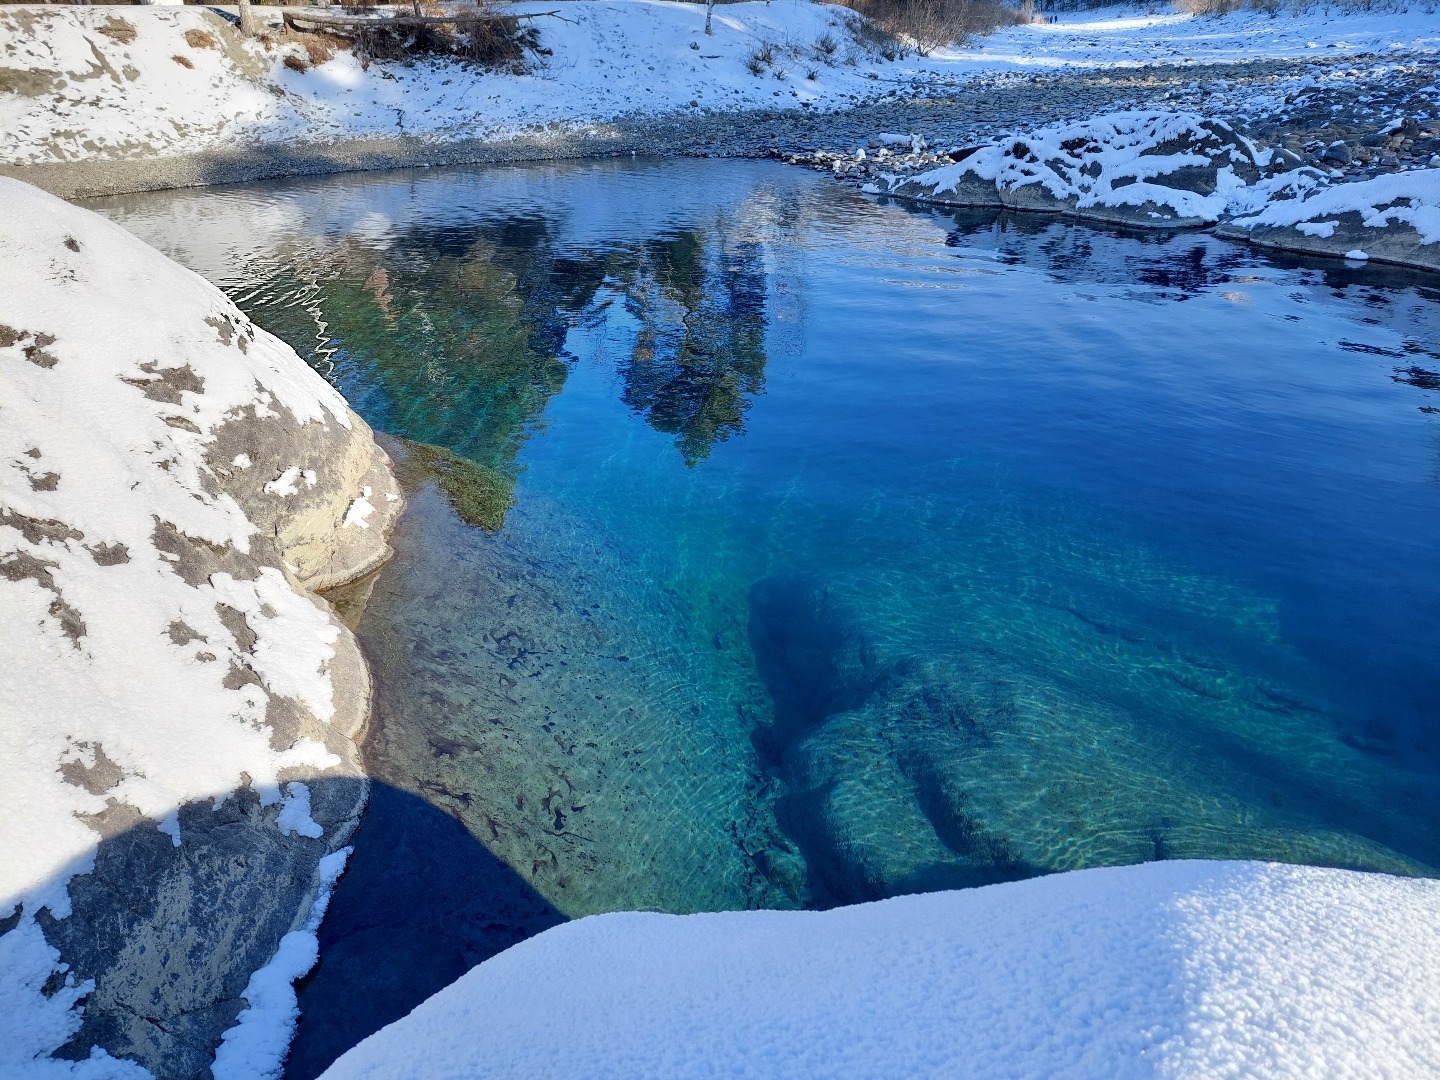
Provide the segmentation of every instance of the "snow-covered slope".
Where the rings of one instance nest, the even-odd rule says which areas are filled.
[[[967,891],[910,896],[822,913],[754,912],[696,915],[622,914],[591,917],[555,928],[490,960],[345,1055],[325,1075],[325,1080],[449,1080],[489,1077],[1094,1077],[1415,1077],[1440,1075],[1440,882],[1273,864],[1181,862],[1081,871]]]
[[[570,0],[557,18],[537,20],[544,49],[527,74],[483,73],[455,63],[375,64],[365,69],[346,51],[307,71],[288,70],[282,60],[304,55],[294,43],[269,48],[244,39],[213,11],[195,7],[112,8],[7,6],[0,16],[0,163],[14,165],[189,154],[228,148],[401,135],[441,140],[502,138],[570,126],[600,126],[624,115],[710,113],[806,106],[822,112],[932,83],[1016,73],[1148,64],[1436,52],[1440,47],[1440,12],[1337,13],[1321,7],[1274,17],[1252,12],[1216,17],[1087,13],[1057,23],[1016,26],[937,55],[886,60],[852,34],[853,11],[808,0],[757,0],[718,7],[707,37],[703,5],[665,0]],[[516,12],[555,10],[539,0],[521,0]],[[1215,86],[1211,105],[1217,110],[1226,88]],[[773,58],[753,67],[757,52]]]
[[[206,1042],[183,1016],[199,1013],[212,1029],[233,1022],[246,981],[311,909],[321,858],[344,842],[364,797],[353,739],[369,716],[369,682],[351,633],[310,590],[340,584],[377,568],[388,555],[387,532],[400,503],[387,459],[344,400],[280,341],[256,327],[215,288],[104,219],[15,181],[0,178],[0,665],[0,1073],[9,1077],[74,1034],[83,1019],[115,1053],[168,1063],[171,1043]]]

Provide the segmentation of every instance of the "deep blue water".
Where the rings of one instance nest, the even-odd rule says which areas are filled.
[[[447,810],[559,916],[614,909],[825,905],[1081,866],[1171,857],[1260,857],[1433,874],[1440,853],[1440,282],[1416,273],[1282,262],[1202,234],[1142,238],[1037,217],[949,214],[879,202],[812,174],[767,163],[623,162],[365,175],[106,200],[97,207],[214,281],[336,383],[377,430],[449,449],[515,496],[499,532],[464,523],[411,453],[412,502],[359,634],[381,677],[379,721],[369,752],[376,775]]]

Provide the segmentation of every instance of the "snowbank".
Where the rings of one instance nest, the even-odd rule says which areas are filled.
[[[343,399],[281,342],[255,326],[216,289],[104,219],[12,180],[0,179],[0,461],[0,836],[0,1073],[13,1077],[72,1036],[176,1075],[235,1018],[245,982],[313,903],[320,861],[353,830],[364,795],[353,739],[369,716],[369,681],[353,637],[311,589],[340,584],[380,566],[399,499],[385,456]],[[274,485],[293,468],[304,478],[282,490]],[[331,777],[321,788],[292,781]]]
[[[1223,223],[1220,234],[1273,248],[1440,269],[1440,169],[1410,169],[1362,181],[1342,182],[1315,168],[1299,167],[1284,152],[1259,148],[1221,121],[1183,112],[1132,111],[1104,115],[1079,123],[1045,127],[995,143],[950,152],[957,161],[908,175],[883,175],[864,190],[940,205],[1066,213],[1079,218],[1148,229],[1196,228]],[[841,157],[832,162],[838,175],[844,175],[853,164]]]
[[[1056,24],[1017,25],[943,54],[886,60],[852,33],[855,13],[835,6],[796,0],[727,4],[713,11],[713,35],[706,35],[704,5],[663,0],[571,0],[558,18],[536,20],[547,56],[535,57],[529,73],[483,72],[450,61],[362,66],[347,51],[303,72],[284,66],[305,56],[297,43],[266,47],[244,39],[219,14],[200,7],[111,8],[10,6],[0,10],[0,127],[6,132],[0,164],[20,166],[102,159],[189,155],[231,149],[402,136],[445,142],[468,139],[495,141],[572,129],[600,131],[620,117],[809,107],[813,113],[914,91],[917,85],[1017,73],[1284,58],[1426,54],[1440,50],[1440,12],[1339,13],[1317,8],[1277,17],[1246,11],[1221,18],[1088,12]],[[513,7],[521,12],[552,10],[554,5],[524,0]],[[1218,82],[1211,97],[1228,100],[1228,90]]]
[[[363,66],[346,50],[309,71],[290,70],[282,60],[305,55],[297,44],[272,48],[242,38],[225,20],[205,8],[145,8],[105,11],[76,8],[29,8],[0,10],[0,52],[11,92],[0,99],[0,127],[6,131],[0,162],[12,165],[196,153],[220,148],[403,135],[441,140],[502,138],[555,125],[591,125],[629,114],[823,105],[876,94],[873,59],[847,29],[857,17],[846,9],[799,0],[730,4],[713,12],[713,35],[705,35],[705,6],[659,0],[577,0],[564,6],[564,19],[537,20],[549,57],[534,57],[530,73],[484,72],[449,60]],[[751,55],[768,45],[774,57],[757,76],[748,69]],[[521,3],[516,10],[553,10],[553,6]]]
[[[823,913],[751,912],[682,916],[627,914],[594,916],[555,928],[490,960],[342,1057],[324,1080],[452,1080],[459,1077],[933,1076],[937,1077],[1320,1076],[1420,1076],[1440,1073],[1440,882],[1273,864],[1183,862],[1081,871],[967,891],[910,896]]]

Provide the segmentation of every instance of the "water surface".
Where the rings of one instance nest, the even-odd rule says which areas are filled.
[[[366,753],[376,776],[449,812],[498,859],[527,913],[480,929],[506,942],[559,918],[609,910],[820,906],[1087,866],[1184,857],[1264,858],[1429,874],[1440,864],[1437,711],[1440,677],[1440,282],[1413,274],[1277,261],[1202,234],[1140,238],[1042,218],[915,211],[771,163],[589,163],[354,176],[104,200],[97,207],[214,281],[336,384],[376,429],[430,446],[397,450],[414,495],[359,633],[379,676],[378,722]],[[357,1020],[325,989],[379,977],[403,982],[397,1003],[449,978],[416,947],[377,977],[332,938],[310,988],[292,1076],[319,1070],[318,1025],[362,1035],[401,1004]],[[341,883],[335,926],[405,927],[411,902],[356,920],[368,898]],[[392,827],[374,860],[401,868],[407,856]],[[478,945],[444,970],[475,962],[499,945]]]

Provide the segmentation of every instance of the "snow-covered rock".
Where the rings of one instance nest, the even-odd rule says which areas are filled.
[[[46,1075],[46,1055],[86,1058],[92,1046],[165,1075],[196,1075],[245,1005],[246,983],[311,916],[325,858],[340,848],[355,824],[366,793],[354,740],[370,715],[369,680],[353,636],[315,592],[376,570],[389,555],[387,535],[401,502],[385,456],[342,398],[280,341],[252,324],[221,292],[108,221],[15,181],[0,178],[0,746],[0,1075]]]
[[[1270,202],[1259,213],[1235,219],[1226,226],[1224,234],[1243,236],[1259,246],[1308,253],[1365,259],[1440,270],[1440,169],[1425,169],[1384,175],[1365,181],[1329,185],[1298,199]]]
[[[1232,191],[1257,183],[1270,157],[1224,122],[1187,113],[1136,111],[1103,115],[1081,123],[1045,127],[1019,137],[969,150],[954,164],[892,181],[888,193],[930,203],[962,207],[992,207],[1056,213],[1068,212],[1084,218],[1143,228],[1185,228],[1214,224],[1227,209]]]
[[[343,1056],[323,1080],[367,1080],[563,1076],[646,1078],[774,1076],[875,1077],[1191,1077],[1434,1076],[1440,1066],[1440,882],[1262,863],[1177,862],[1081,871],[971,890],[910,896],[825,912],[747,912],[677,916],[644,913],[594,916],[552,929],[495,957]]]

